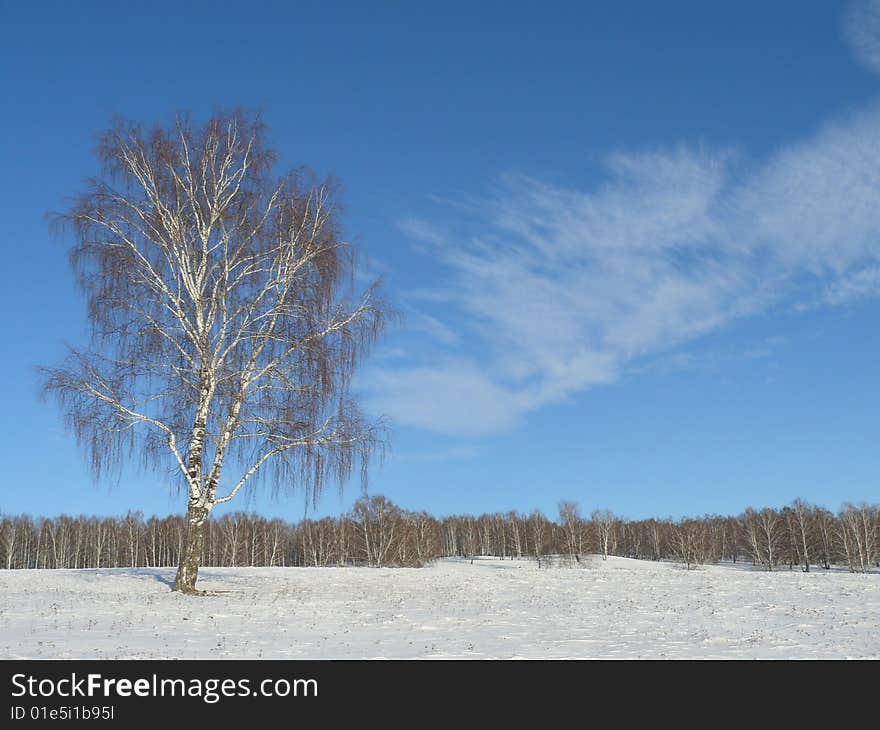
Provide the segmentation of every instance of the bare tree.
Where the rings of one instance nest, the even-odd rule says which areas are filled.
[[[747,508],[740,519],[747,549],[751,555],[754,563],[759,563],[766,567],[768,571],[772,571],[774,565],[778,563],[784,535],[784,523],[778,512],[771,508],[764,508],[758,512],[751,508]]]
[[[139,512],[133,513],[130,511],[122,520],[123,533],[125,537],[125,544],[127,557],[126,562],[131,567],[136,567],[140,565],[139,554],[140,539],[143,525],[143,515]]]
[[[611,547],[615,522],[615,515],[609,510],[595,510],[591,517],[594,527],[600,552],[603,560],[607,560]]]
[[[3,548],[5,556],[5,569],[11,569],[14,563],[16,548],[16,542],[19,535],[20,529],[18,521],[9,518],[0,520],[0,545]]]
[[[565,551],[578,562],[580,562],[580,555],[585,552],[584,546],[585,538],[583,521],[580,517],[578,503],[563,500],[559,504],[559,522],[563,533],[565,545]]]
[[[827,570],[830,569],[834,552],[834,535],[835,519],[833,514],[827,509],[820,507],[813,507],[814,518],[817,534],[817,542],[819,553],[820,562],[823,568]]]
[[[56,397],[78,442],[88,448],[96,478],[136,453],[146,467],[175,471],[187,493],[187,528],[173,589],[194,594],[207,519],[214,506],[232,500],[241,489],[269,476],[279,488],[305,488],[314,498],[330,478],[343,484],[357,464],[363,470],[383,440],[382,424],[367,422],[349,393],[354,368],[378,337],[386,317],[375,285],[359,296],[353,291],[355,263],[352,247],[341,239],[334,188],[301,171],[273,177],[276,154],[266,147],[266,130],[257,117],[238,111],[215,116],[199,128],[182,115],[170,128],[119,122],[101,136],[98,148],[102,171],[68,213],[57,218],[76,234],[70,260],[87,302],[93,342],[89,351],[72,349],[62,366],[45,370],[45,392]]]
[[[352,514],[353,518],[359,526],[362,544],[362,553],[367,563],[376,567],[381,567],[387,563],[396,540],[399,536],[400,514],[400,509],[382,495],[375,495],[371,497],[365,495],[353,505]]]
[[[878,513],[876,508],[865,504],[858,507],[849,503],[843,505],[839,515],[839,537],[850,571],[868,572],[873,564],[877,559],[878,549]]]
[[[711,535],[711,522],[707,519],[683,519],[672,525],[672,548],[677,558],[686,565],[688,570],[712,560]]]
[[[540,564],[542,556],[546,554],[546,537],[549,526],[548,522],[544,515],[535,509],[528,518],[528,525],[532,540],[533,546],[533,553]]]
[[[814,509],[798,497],[792,504],[787,516],[790,519],[793,531],[793,540],[795,551],[800,560],[804,572],[809,572],[814,552],[815,536],[816,531],[814,525]]]
[[[651,559],[656,561],[660,559],[663,554],[664,542],[664,535],[663,524],[657,520],[652,518],[647,522],[648,534],[648,539],[651,550],[650,555]]]

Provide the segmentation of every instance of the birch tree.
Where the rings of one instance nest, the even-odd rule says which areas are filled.
[[[398,535],[400,523],[400,509],[382,495],[375,495],[371,497],[365,495],[353,505],[352,516],[360,528],[362,547],[362,553],[367,563],[376,567],[383,567],[387,562]]]
[[[174,590],[194,594],[206,523],[212,509],[264,479],[277,488],[302,488],[315,498],[328,481],[345,482],[357,466],[365,478],[367,463],[383,442],[382,423],[365,420],[349,389],[354,370],[382,331],[386,312],[377,297],[377,284],[356,293],[354,250],[341,236],[334,186],[300,170],[275,177],[276,154],[267,147],[266,130],[257,117],[240,111],[215,116],[199,127],[183,115],[168,127],[119,122],[100,137],[98,152],[102,170],[59,221],[75,235],[70,262],[87,301],[92,337],[89,349],[72,349],[61,366],[45,369],[45,393],[56,398],[77,441],[88,450],[96,478],[136,456],[145,467],[176,474],[187,495],[187,523]]]
[[[559,503],[559,522],[563,533],[565,545],[565,551],[578,562],[580,562],[580,555],[584,553],[584,528],[577,503],[564,500]]]
[[[793,541],[804,572],[809,572],[814,552],[815,535],[814,522],[814,510],[801,499],[796,499],[790,507],[790,516],[794,530],[794,537]]]
[[[595,510],[591,517],[594,527],[600,552],[603,560],[607,560],[610,550],[613,533],[615,518],[614,514],[609,510]]]
[[[860,508],[848,503],[843,505],[839,515],[839,530],[841,545],[846,556],[847,563],[851,571],[868,572],[877,559],[878,536],[877,517],[877,509],[863,503]]]

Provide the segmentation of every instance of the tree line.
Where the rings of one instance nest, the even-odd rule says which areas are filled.
[[[880,566],[880,506],[846,504],[836,513],[800,500],[782,508],[747,509],[738,516],[708,515],[696,518],[627,520],[603,509],[583,517],[576,503],[561,501],[555,521],[536,511],[529,514],[514,512],[435,518],[427,513],[403,510],[380,494],[359,499],[348,514],[292,523],[241,512],[206,521],[201,560],[205,566],[340,566],[353,565],[417,567],[442,557],[532,558],[549,565],[560,558],[575,563],[588,555],[679,561],[689,568],[708,563],[747,561],[766,570],[830,569],[832,565],[844,566],[853,572],[867,572]],[[11,569],[161,567],[176,565],[186,545],[187,522],[183,516],[145,517],[137,511],[120,518],[87,516],[47,518],[0,515],[0,567]]]

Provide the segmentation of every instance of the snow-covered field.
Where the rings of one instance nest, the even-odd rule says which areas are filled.
[[[246,568],[202,569],[199,587],[224,592],[210,597],[187,597],[168,591],[173,569],[0,571],[0,658],[659,658],[880,658],[880,574],[863,575],[832,571],[766,573],[733,566],[711,566],[689,571],[678,565],[611,558],[606,562],[592,558],[580,567],[539,568],[534,561],[446,560],[423,569],[319,568]]]

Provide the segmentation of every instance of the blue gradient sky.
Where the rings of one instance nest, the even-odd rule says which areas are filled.
[[[386,275],[389,297],[407,313],[406,325],[390,334],[357,381],[367,407],[393,419],[393,451],[369,486],[408,508],[443,514],[538,508],[553,516],[560,498],[633,517],[737,512],[748,505],[780,505],[798,496],[836,509],[842,501],[880,500],[880,102],[880,4],[776,2],[458,3],[0,2],[0,85],[5,113],[0,141],[5,342],[1,359],[0,511],[47,514],[182,511],[183,496],[170,494],[158,477],[127,469],[118,484],[95,486],[55,407],[39,402],[35,365],[57,361],[64,341],[83,343],[86,313],[67,266],[64,242],[50,237],[44,218],[94,174],[93,141],[114,115],[163,122],[182,109],[202,118],[220,105],[262,107],[285,167],[306,164],[343,182],[346,233],[360,244],[366,271]],[[302,494],[275,499],[258,492],[229,505],[298,520],[305,510]],[[351,483],[341,496],[332,486],[314,512],[329,515],[348,509],[360,487]]]

